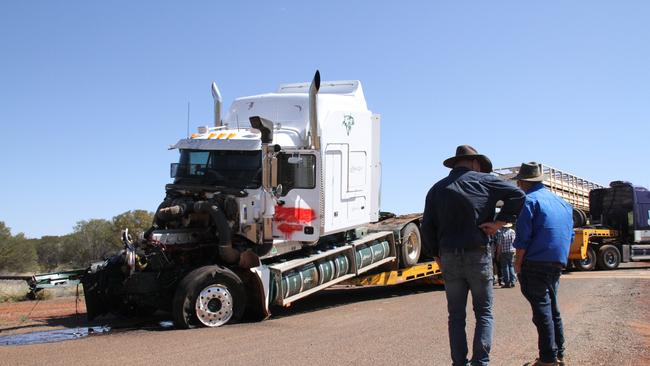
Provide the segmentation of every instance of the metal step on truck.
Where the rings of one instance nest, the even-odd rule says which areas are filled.
[[[570,249],[569,256],[570,268],[588,271],[596,269],[607,270],[617,268],[621,262],[642,261],[650,261],[650,191],[643,187],[635,186],[628,182],[617,181],[611,182],[608,188],[561,170],[543,165],[545,177],[543,183],[547,188],[566,200],[574,207],[573,217],[575,237]],[[519,167],[495,168],[495,174],[509,180],[517,174]]]
[[[165,198],[156,210],[152,227],[136,240],[123,233],[124,250],[105,261],[93,264],[81,278],[89,320],[106,313],[140,315],[159,310],[171,311],[177,328],[216,327],[246,318],[263,319],[269,316],[272,305],[287,306],[299,299],[334,285],[386,285],[435,276],[440,273],[434,262],[421,260],[420,214],[400,216],[380,212],[380,117],[368,110],[360,81],[321,82],[317,71],[312,82],[281,85],[276,92],[235,99],[224,119],[221,115],[222,101],[218,87],[213,82],[214,126],[199,127],[198,132],[169,147],[179,151],[179,161],[170,165],[173,182],[165,186]]]

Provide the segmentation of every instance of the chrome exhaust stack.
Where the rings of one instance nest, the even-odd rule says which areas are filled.
[[[221,116],[222,99],[221,94],[217,85],[214,81],[211,86],[212,94],[214,102],[214,125],[215,127],[219,127],[222,125]]]
[[[316,150],[320,150],[320,137],[318,133],[317,101],[317,96],[320,86],[320,74],[318,70],[317,70],[311,83],[309,91],[309,119],[310,127],[308,135],[308,143],[310,148]]]

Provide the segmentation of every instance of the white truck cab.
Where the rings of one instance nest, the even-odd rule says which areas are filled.
[[[223,164],[222,174],[246,176],[257,184],[240,184],[236,187],[247,191],[247,196],[237,198],[240,224],[237,234],[259,244],[266,240],[273,240],[273,247],[265,256],[277,255],[316,243],[323,236],[351,229],[378,221],[380,194],[380,161],[379,152],[380,118],[368,109],[360,81],[337,81],[320,83],[316,78],[313,83],[282,84],[276,92],[238,98],[232,104],[225,119],[215,121],[215,127],[202,127],[188,139],[182,139],[172,147],[181,150],[181,166],[189,164],[189,169],[204,168],[210,155],[218,167],[218,159],[229,159],[239,167],[228,167],[228,161]],[[253,126],[251,120],[257,118],[267,121],[271,128],[269,142],[262,142],[262,132]],[[268,188],[261,183],[266,179],[255,177],[258,168],[261,175],[270,174]],[[260,159],[260,166],[245,161],[244,156]],[[270,237],[264,237],[264,218],[270,226]],[[240,170],[246,164],[250,165],[249,175]],[[316,111],[310,112],[310,103],[314,103]],[[316,93],[309,90],[317,84]],[[215,109],[221,109],[217,100]]]

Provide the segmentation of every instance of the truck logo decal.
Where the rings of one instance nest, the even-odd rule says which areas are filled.
[[[286,237],[290,237],[294,233],[303,230],[305,224],[311,223],[316,217],[315,211],[309,208],[300,208],[292,207],[276,206],[275,211],[274,220],[279,223],[278,228]]]
[[[342,122],[344,127],[346,128],[347,135],[349,136],[350,134],[351,129],[354,124],[354,117],[351,115],[344,115],[344,118]]]

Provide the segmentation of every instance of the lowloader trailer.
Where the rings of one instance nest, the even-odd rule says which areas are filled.
[[[574,228],[575,236],[569,252],[569,263],[571,268],[587,271],[596,269],[609,270],[617,268],[621,262],[642,261],[650,261],[650,191],[643,187],[635,186],[629,182],[617,181],[611,182],[608,188],[552,167],[543,165],[544,179],[542,183],[550,190],[567,200],[574,207]],[[505,179],[510,179],[518,173],[518,167],[495,169],[495,173]]]
[[[312,82],[281,85],[276,92],[239,98],[233,102],[225,119],[221,117],[221,94],[215,83],[211,84],[214,103],[214,126],[199,127],[198,132],[170,147],[179,151],[179,161],[171,165],[172,183],[166,185],[164,199],[156,211],[152,227],[136,240],[123,233],[124,250],[105,261],[92,266],[82,278],[88,319],[107,313],[131,315],[147,314],[160,309],[171,312],[178,328],[216,327],[245,318],[263,319],[269,316],[272,305],[286,306],[313,293],[337,284],[360,285],[387,285],[436,276],[440,273],[434,262],[421,262],[420,214],[397,216],[380,211],[380,116],[368,110],[360,81],[321,82],[317,71]]]

